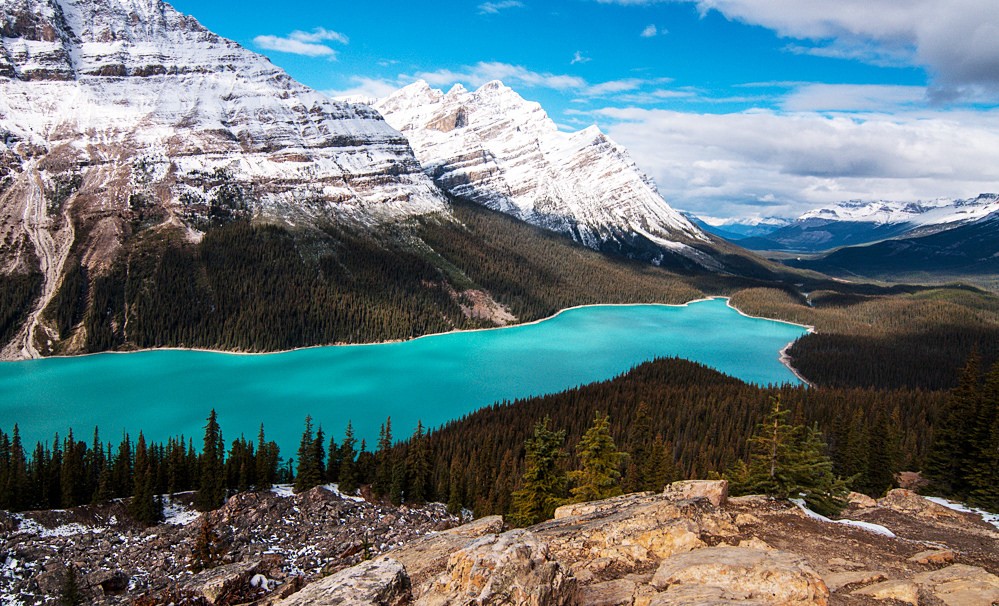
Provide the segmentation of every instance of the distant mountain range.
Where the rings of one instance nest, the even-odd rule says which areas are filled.
[[[741,246],[753,250],[816,253],[847,246],[861,245],[892,238],[911,237],[925,235],[971,223],[999,210],[999,195],[988,193],[969,199],[940,199],[923,202],[861,201],[845,202],[833,207],[816,209],[803,214],[795,221],[766,233],[745,237],[726,238]]]

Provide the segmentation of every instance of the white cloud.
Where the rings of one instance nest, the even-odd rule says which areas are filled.
[[[335,50],[322,42],[338,42],[344,44],[350,43],[348,37],[338,32],[319,27],[310,32],[295,31],[285,37],[281,37],[270,35],[261,35],[254,38],[254,43],[262,49],[313,57],[320,57],[324,56],[333,58],[337,55]]]
[[[576,51],[572,60],[571,59],[570,65],[574,65],[578,63],[585,63],[591,61],[591,58],[584,56],[581,51]]]
[[[486,2],[478,6],[479,12],[481,14],[496,14],[503,10],[511,8],[518,8],[524,6],[522,2],[515,0],[505,0],[498,2]]]
[[[373,78],[354,76],[349,80],[355,85],[350,88],[341,90],[326,90],[322,92],[329,97],[348,100],[369,100],[380,99],[389,96],[403,85],[397,81]]]
[[[674,0],[678,2],[695,3],[701,14],[715,9],[728,18],[773,29],[781,36],[816,42],[812,47],[791,47],[799,51],[879,62],[912,64],[926,67],[933,80],[932,95],[941,101],[978,94],[984,88],[994,96],[999,95],[999,13],[994,0],[839,0],[832,2],[826,0]],[[648,3],[624,0],[618,4],[639,4]]]
[[[782,101],[783,110],[796,112],[807,111],[896,111],[926,105],[926,88],[917,86],[832,84],[813,83],[801,85],[787,95]]]
[[[651,24],[646,26],[640,34],[641,37],[649,38],[657,36],[659,32],[657,27],[655,24]]]
[[[700,114],[633,108],[607,108],[591,113],[608,125],[609,136],[629,149],[636,161],[655,178],[666,199],[682,208],[715,216],[736,216],[762,212],[775,215],[796,215],[814,207],[855,198],[923,199],[941,196],[968,196],[994,190],[999,179],[999,112],[927,111],[888,115],[883,113],[826,115],[755,110],[737,114]]]

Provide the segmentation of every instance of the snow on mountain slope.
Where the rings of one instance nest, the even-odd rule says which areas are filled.
[[[404,133],[428,174],[446,191],[545,228],[571,235],[574,239],[593,249],[615,248],[629,251],[642,238],[660,249],[682,254],[709,266],[712,261],[686,243],[692,241],[707,241],[707,237],[686,218],[666,204],[656,190],[654,183],[636,167],[626,150],[609,139],[594,126],[574,133],[561,133],[539,104],[527,101],[498,81],[489,82],[471,93],[458,84],[446,94],[419,80],[373,105],[390,124]]]
[[[67,254],[82,226],[82,262],[92,269],[106,266],[132,232],[157,224],[187,229],[190,237],[219,214],[255,216],[294,223],[345,220],[366,225],[446,209],[444,197],[422,171],[405,138],[369,107],[333,101],[298,83],[264,58],[212,33],[160,0],[0,0],[0,242],[0,271],[25,271],[38,265],[45,276],[44,291],[30,323],[53,295]],[[23,340],[27,355],[32,353],[31,336]]]
[[[969,222],[982,218],[999,209],[999,195],[987,193],[971,199],[937,199],[928,201],[906,202],[882,201],[854,201],[844,202],[834,207],[812,210],[802,215],[799,220],[818,219],[837,221],[867,222],[881,224],[896,224],[907,223],[915,226],[930,226]]]

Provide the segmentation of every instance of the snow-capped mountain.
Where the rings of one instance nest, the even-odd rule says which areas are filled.
[[[798,220],[819,219],[835,221],[847,221],[883,224],[896,224],[907,223],[916,226],[942,225],[975,221],[999,210],[999,194],[985,193],[974,198],[953,200],[944,198],[927,201],[906,202],[888,201],[850,201],[841,203],[833,207],[816,209],[803,214]]]
[[[708,266],[713,261],[688,243],[708,240],[701,230],[663,201],[651,179],[640,171],[624,148],[614,143],[594,126],[572,133],[561,132],[537,102],[529,102],[498,81],[489,82],[472,93],[458,84],[446,94],[419,80],[373,105],[391,125],[405,134],[425,170],[436,183],[451,194],[512,215],[533,224],[569,235],[590,248],[617,250],[657,260],[666,251],[680,254]]]
[[[805,213],[792,223],[765,235],[734,240],[740,245],[755,250],[777,250],[807,252],[819,252],[839,247],[861,245],[893,238],[923,236],[977,221],[999,210],[999,194],[986,193],[970,199],[940,199],[912,202],[880,201],[854,201],[844,202],[832,207],[816,209]]]
[[[0,0],[0,240],[0,270],[6,273],[40,268],[45,277],[43,293],[29,326],[54,293],[64,263],[77,237],[83,264],[91,268],[106,266],[133,231],[159,225],[186,229],[190,238],[199,238],[198,228],[222,214],[264,217],[296,224],[335,220],[368,224],[446,209],[445,197],[422,171],[405,138],[370,107],[334,101],[298,83],[265,58],[214,34],[160,0]]]

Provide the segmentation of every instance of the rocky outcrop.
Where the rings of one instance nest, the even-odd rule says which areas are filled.
[[[664,496],[674,500],[705,498],[711,502],[715,507],[722,507],[728,500],[728,482],[724,480],[690,480],[686,481],[675,482],[667,486],[664,491]]]
[[[651,582],[652,586],[667,592],[675,586],[693,585],[717,588],[724,599],[735,600],[756,600],[762,602],[786,604],[812,604],[823,606],[828,603],[829,591],[822,579],[807,563],[804,557],[789,552],[720,546],[706,548],[672,556],[664,561],[656,572]]]
[[[963,519],[960,513],[927,500],[913,491],[904,489],[895,489],[888,492],[886,496],[877,501],[878,506],[898,512],[919,517],[940,520],[959,520]]]
[[[407,603],[410,596],[410,581],[404,567],[398,562],[388,557],[381,557],[341,571],[312,584],[288,598],[276,603],[276,606],[396,606]]]
[[[675,264],[677,257],[692,266],[719,267],[715,261],[689,244],[708,241],[705,235],[663,200],[651,179],[636,166],[626,150],[612,141],[594,126],[575,133],[561,133],[539,104],[527,101],[498,81],[490,82],[471,93],[458,84],[446,94],[419,81],[374,104],[390,124],[405,134],[428,174],[447,192],[569,236],[590,248],[622,252],[656,262],[670,256]]]
[[[426,606],[503,604],[513,606],[562,606],[570,603],[576,583],[561,564],[550,556],[547,545],[528,530],[513,530],[502,534],[480,537],[450,557],[445,571],[417,598],[415,605]]]

